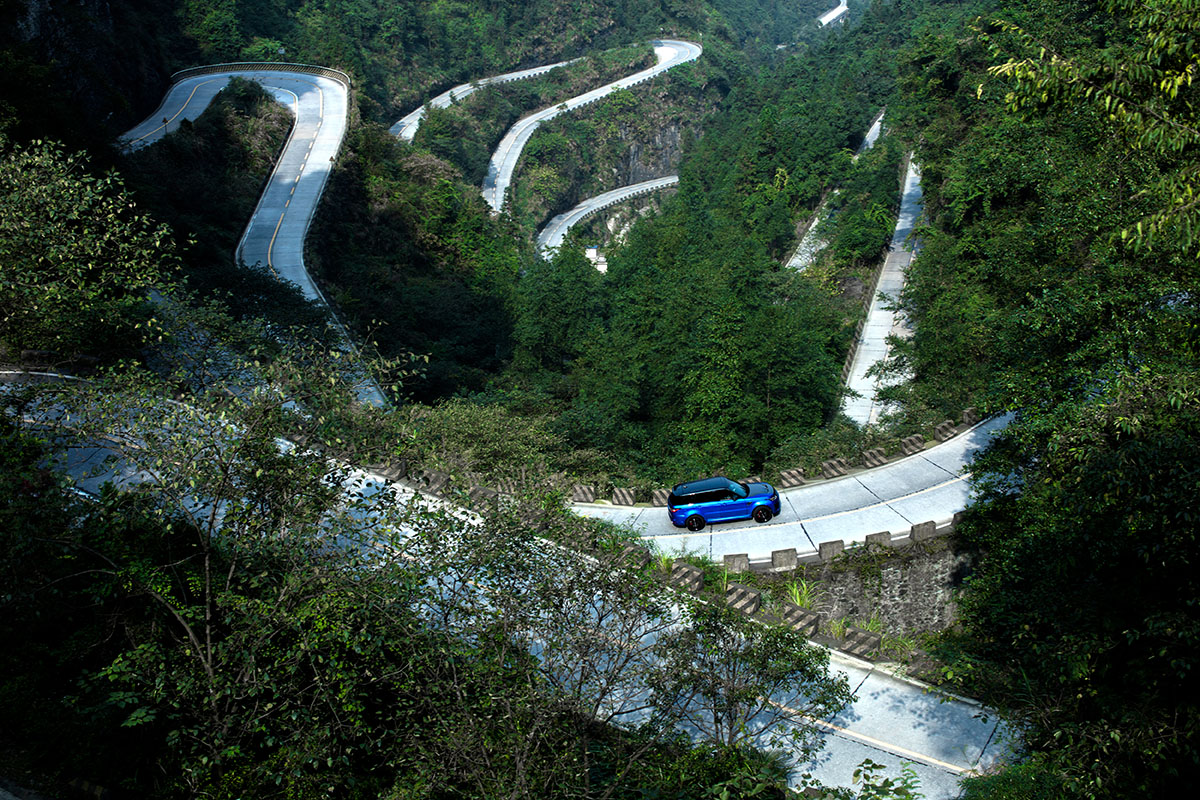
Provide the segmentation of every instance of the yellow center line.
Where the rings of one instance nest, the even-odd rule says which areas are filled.
[[[169,123],[175,120],[185,110],[200,87],[206,85],[215,81],[216,79],[198,82],[176,113],[156,128],[144,135],[132,140],[131,144],[142,140],[156,133],[161,130],[165,130]]]
[[[274,229],[268,245],[267,258],[267,265],[277,277],[281,277],[273,265],[273,248],[277,238],[283,221],[290,203],[290,195],[294,194],[295,184],[300,180],[298,174],[290,193]],[[293,98],[292,105],[293,115],[299,123],[299,103],[297,94],[281,86],[271,87],[288,94]],[[264,86],[267,79],[264,75]]]
[[[278,273],[274,269],[272,254],[274,244],[286,212],[286,204],[285,209],[281,214],[276,225],[268,246],[267,261],[268,267],[279,277]]]

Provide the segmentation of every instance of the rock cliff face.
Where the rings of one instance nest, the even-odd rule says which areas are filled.
[[[26,0],[11,5],[0,29],[0,48],[12,53],[16,63],[34,67],[38,76],[14,92],[13,110],[20,116],[52,113],[38,104],[62,106],[53,110],[58,127],[67,126],[67,130],[48,130],[45,134],[53,137],[109,139],[155,107],[168,80],[170,55],[185,55],[172,45],[178,41],[174,17],[174,1],[137,0],[115,3],[108,0]]]
[[[634,138],[630,143],[628,154],[622,163],[618,165],[619,181],[617,185],[626,185],[675,174],[677,170],[681,153],[682,125],[678,123],[673,123],[656,130],[649,139]],[[622,130],[622,138],[627,138],[627,131]]]

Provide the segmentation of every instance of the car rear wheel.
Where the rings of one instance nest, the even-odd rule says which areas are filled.
[[[765,506],[759,506],[753,510],[753,519],[759,523],[764,523],[769,521],[773,515],[771,510]]]
[[[705,525],[705,521],[700,515],[693,515],[688,517],[685,524],[689,531],[697,532],[703,529]]]

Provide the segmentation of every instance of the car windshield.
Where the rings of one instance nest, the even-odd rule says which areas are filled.
[[[736,496],[743,498],[748,497],[750,492],[749,488],[746,484],[738,482],[731,482],[730,488]]]

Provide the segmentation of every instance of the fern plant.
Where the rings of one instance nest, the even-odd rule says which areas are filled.
[[[794,604],[802,608],[815,610],[817,605],[824,596],[825,592],[819,589],[817,581],[801,579],[797,578],[785,584],[784,588],[787,599]]]

